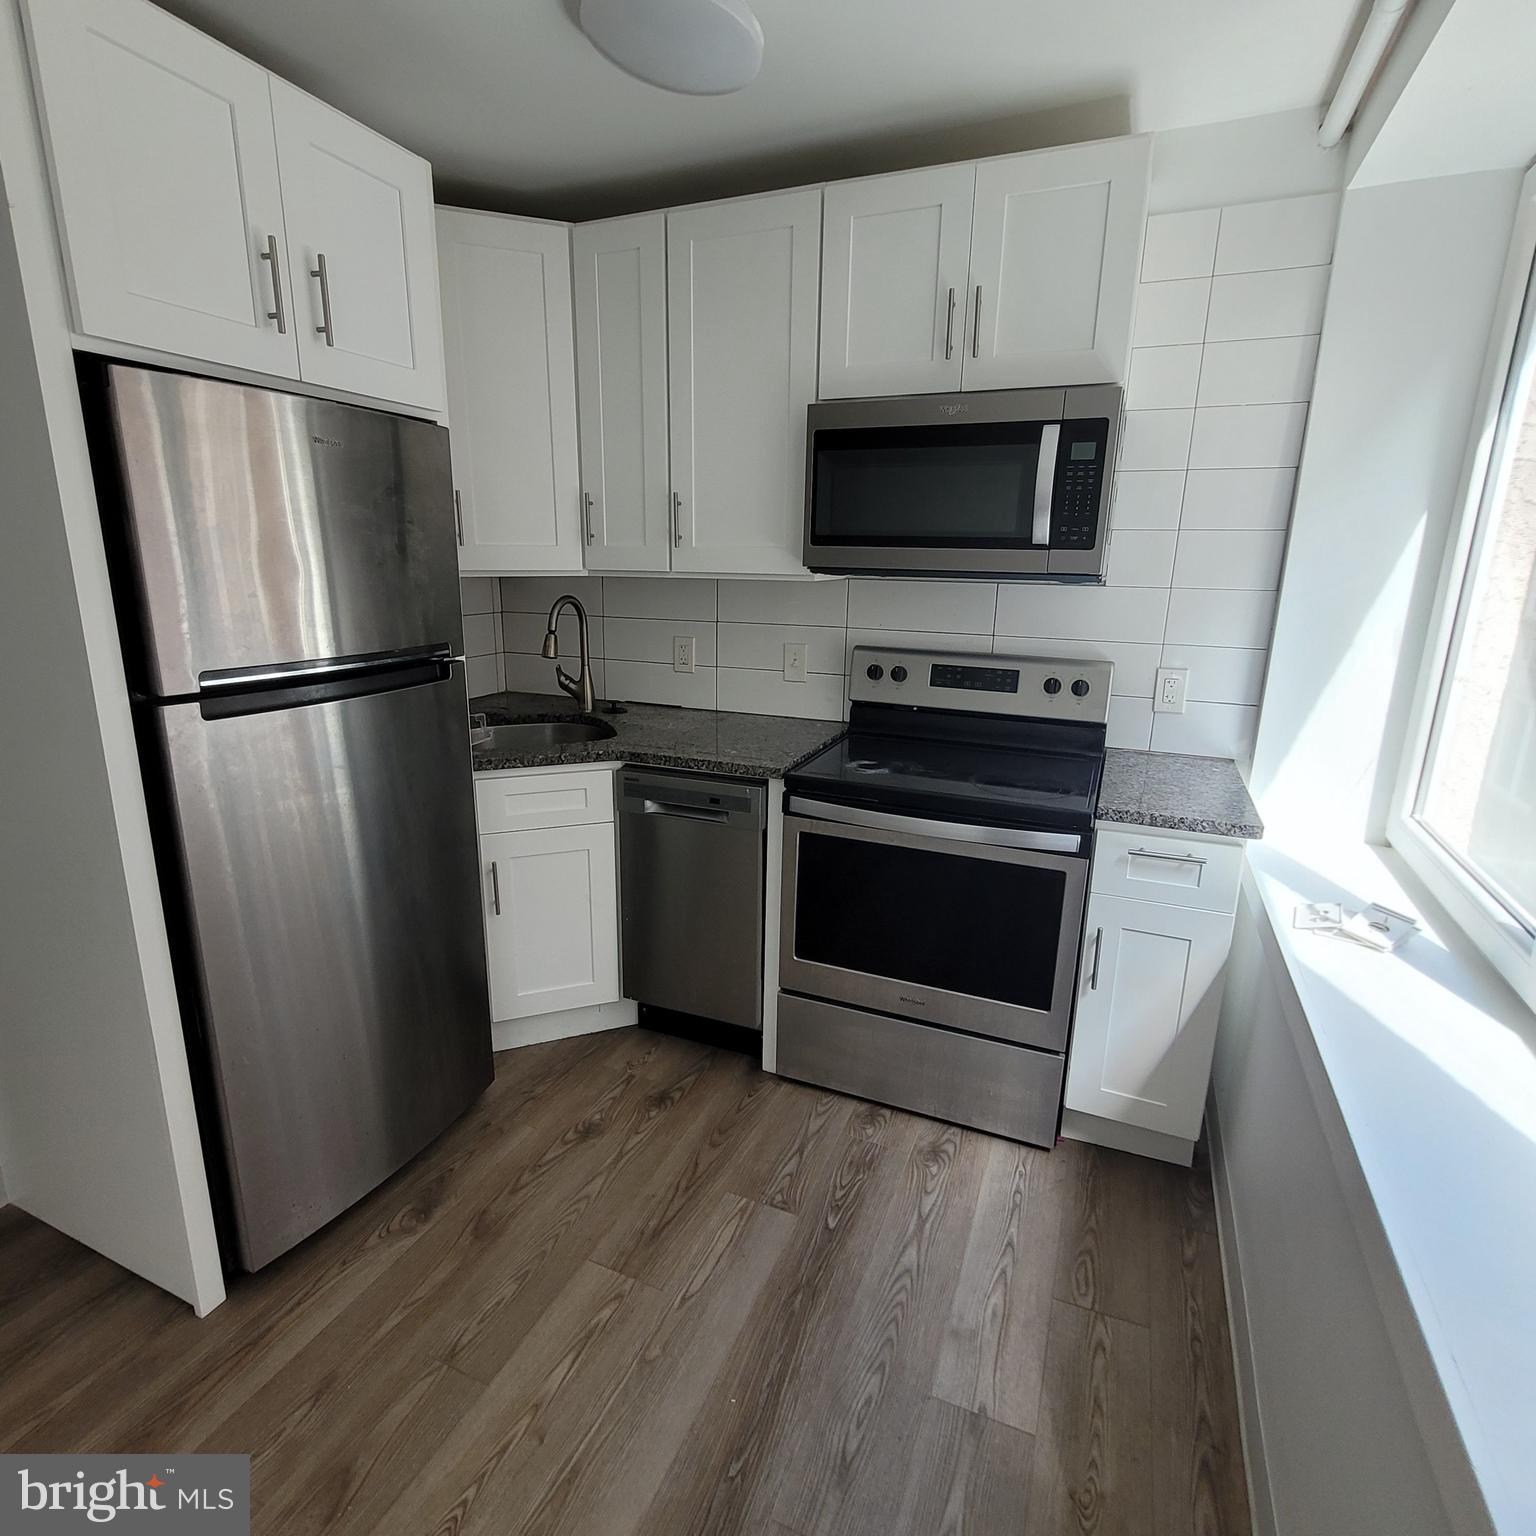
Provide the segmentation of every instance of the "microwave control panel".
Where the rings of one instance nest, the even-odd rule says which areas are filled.
[[[1098,541],[1098,528],[1106,469],[1105,461],[1108,437],[1108,421],[1101,419],[1064,421],[1059,438],[1052,507],[1050,545],[1056,549],[1092,549]]]

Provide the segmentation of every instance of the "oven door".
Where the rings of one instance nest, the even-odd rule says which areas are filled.
[[[958,825],[791,798],[784,824],[780,986],[790,991],[1057,1052],[1067,1047],[1089,864],[1078,836]]]

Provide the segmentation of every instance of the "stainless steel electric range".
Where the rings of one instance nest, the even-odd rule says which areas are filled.
[[[1108,662],[859,647],[851,667],[849,728],[844,736],[786,777],[777,1070],[785,1075],[1040,1145],[1052,1145],[1058,1131],[1097,798],[1103,767],[1112,666]]]

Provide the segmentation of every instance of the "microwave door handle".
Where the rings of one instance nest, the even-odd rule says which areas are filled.
[[[1031,535],[1031,543],[1036,547],[1049,547],[1051,536],[1051,518],[1058,446],[1061,428],[1059,423],[1049,423],[1042,427],[1035,481]]]

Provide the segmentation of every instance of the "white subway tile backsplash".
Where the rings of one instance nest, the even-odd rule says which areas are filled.
[[[1310,401],[1319,339],[1316,335],[1228,342],[1210,343],[1203,348],[1203,363],[1199,377],[1198,403],[1203,406],[1240,405]]]
[[[1112,534],[1106,567],[1106,583],[1112,587],[1158,587],[1166,589],[1171,583],[1178,534],[1172,530],[1115,529]]]
[[[673,662],[675,640],[690,636],[695,642],[695,664],[701,667],[714,667],[717,663],[716,624],[712,621],[703,621],[686,618],[666,619],[645,619],[625,618],[609,615],[604,618],[604,659],[663,664],[670,668]]]
[[[1032,637],[1013,637],[999,634],[994,643],[994,652],[1000,656],[1025,656],[1104,660],[1113,663],[1112,694],[1148,698],[1153,696],[1156,670],[1160,663],[1162,648],[1156,643],[1137,643],[1082,640],[1061,641]]]
[[[842,675],[845,665],[846,627],[722,622],[719,626],[719,666],[783,673],[784,647],[793,642],[807,646],[807,672]]]
[[[1179,526],[1185,476],[1181,470],[1119,472],[1115,476],[1111,522],[1114,529],[1147,528],[1175,529]]]
[[[1267,660],[1267,651],[1260,649],[1175,645],[1169,644],[1162,648],[1160,664],[1165,667],[1188,669],[1186,701],[1257,705],[1260,699]]]
[[[1164,644],[1267,649],[1273,626],[1276,598],[1274,592],[1188,589],[1176,588],[1171,591]]]
[[[460,579],[461,595],[461,610],[465,615],[494,613],[498,607],[496,596],[496,577],[465,577]]]
[[[1182,470],[1188,464],[1193,413],[1190,409],[1128,411],[1124,413],[1118,470],[1123,471]]]
[[[1219,277],[1213,280],[1205,338],[1206,342],[1315,334],[1320,332],[1330,271],[1326,265]]]
[[[728,580],[718,582],[718,617],[722,621],[751,623],[843,627],[847,621],[849,583],[844,579],[814,581]]]
[[[488,614],[465,614],[463,621],[465,656],[470,657],[494,655],[500,652],[498,615]]]
[[[1257,727],[1258,708],[1250,706],[1210,703],[1187,703],[1183,714],[1156,714],[1152,716],[1152,750],[1216,757],[1229,757],[1244,763],[1251,760]]]
[[[539,655],[546,631],[547,613],[509,612],[502,614],[502,650],[510,653]],[[574,615],[567,610],[562,614],[557,631],[561,657],[579,655],[579,627]],[[590,655],[599,656],[603,654],[603,618],[588,617]]]
[[[1286,536],[1284,531],[1220,530],[1180,530],[1172,580],[1179,588],[1197,588],[1268,591],[1278,589]]]
[[[793,683],[786,681],[779,672],[721,667],[718,673],[718,708],[727,711],[776,715],[815,719],[838,720],[843,717],[845,705],[845,683],[841,674],[811,673],[804,682]]]
[[[504,577],[499,580],[499,600],[502,611],[546,613],[557,599],[566,593],[575,596],[592,615],[603,612],[602,578],[597,576],[567,576],[562,577]]]
[[[1297,268],[1330,263],[1341,198],[1335,192],[1228,207],[1222,210],[1215,254],[1215,271],[1221,275],[1285,268]]]
[[[1138,287],[1136,313],[1133,332],[1133,346],[1144,347],[1198,343],[1204,339],[1212,282],[1210,277],[1186,280],[1161,282],[1143,282]]]
[[[466,682],[468,695],[472,699],[488,694],[501,691],[503,684],[501,658],[497,655],[471,656],[466,662]]]
[[[998,584],[986,581],[925,581],[878,579],[854,579],[849,586],[848,624],[852,627],[941,632],[992,633]]]
[[[1129,410],[1191,407],[1195,404],[1200,377],[1202,348],[1198,343],[1174,346],[1138,347],[1132,351],[1124,404]]]
[[[1306,403],[1219,407],[1202,407],[1196,410],[1189,452],[1190,469],[1295,467],[1299,464],[1307,411]]]
[[[1107,721],[1106,740],[1109,747],[1140,750],[1144,751],[1150,749],[1152,732],[1152,701],[1148,698],[1117,696],[1111,698]]]
[[[1296,474],[1295,468],[1192,470],[1184,486],[1181,528],[1220,528],[1285,529],[1289,524]]]
[[[1140,281],[1148,283],[1210,276],[1214,270],[1221,210],[1213,209],[1153,215],[1147,219]]]
[[[1169,600],[1168,588],[1119,588],[1084,585],[1004,585],[1000,589],[996,631],[999,636],[1150,643],[1162,641]]]
[[[665,576],[661,577],[603,577],[603,611],[608,615],[641,619],[685,619],[713,621],[716,617],[716,581]]]
[[[604,658],[605,696],[622,701],[655,703],[709,709],[717,708],[717,675],[714,667],[702,667],[691,673],[677,673],[668,665],[640,661]]]

